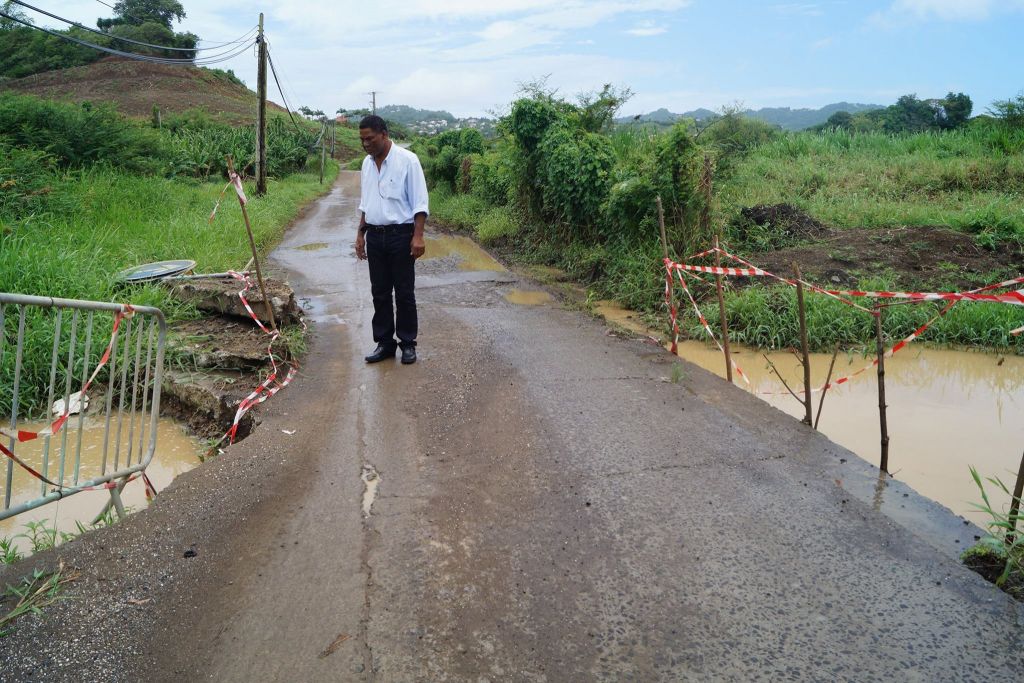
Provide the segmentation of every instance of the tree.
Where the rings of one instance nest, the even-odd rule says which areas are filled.
[[[929,102],[920,100],[915,94],[909,94],[900,97],[895,104],[887,108],[884,126],[885,131],[891,133],[911,133],[922,132],[930,129],[935,125],[936,115],[934,108]]]
[[[186,13],[181,3],[176,0],[120,0],[113,5],[115,17],[110,19],[101,19],[97,20],[97,26],[104,30],[116,25],[125,24],[138,26],[147,23],[155,23],[161,25],[170,30],[174,21],[180,21],[186,17]]]
[[[964,124],[970,117],[973,108],[973,104],[970,97],[966,94],[949,92],[946,97],[938,102],[938,107],[936,111],[937,125],[943,129],[955,129]]]
[[[1015,98],[994,102],[991,108],[988,109],[988,113],[997,118],[1005,125],[1012,128],[1024,128],[1024,92],[1020,92]]]
[[[853,126],[853,115],[846,111],[837,111],[829,117],[823,126],[824,129],[829,129],[852,130]]]

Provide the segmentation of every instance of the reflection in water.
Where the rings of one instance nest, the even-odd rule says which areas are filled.
[[[973,464],[983,477],[997,477],[1012,488],[1024,443],[1024,358],[976,352],[944,350],[912,345],[886,361],[886,394],[890,438],[889,467],[893,474],[923,494],[981,525],[989,519],[971,506],[981,498],[967,468]],[[880,452],[880,441],[876,374],[873,367],[848,383],[829,390],[818,428],[833,440],[877,465]],[[797,418],[803,417],[803,406],[792,398],[771,372],[760,351],[734,345],[735,360],[751,381],[750,390],[772,405]],[[678,355],[724,378],[724,359],[718,348],[693,340],[680,343]],[[802,386],[802,370],[799,360],[787,350],[767,354],[792,388]],[[596,308],[611,320],[640,333],[649,333],[634,313],[603,302]],[[867,365],[872,359],[857,353],[839,354],[832,379],[847,375]],[[824,385],[831,354],[811,354],[812,387]],[[988,488],[996,507],[1008,508],[1009,497]],[[738,377],[737,386],[748,388]]]
[[[423,259],[441,259],[453,254],[460,259],[459,266],[460,270],[477,271],[497,271],[502,272],[506,270],[503,266],[468,237],[452,235],[426,236],[426,251]]]
[[[315,242],[304,244],[294,248],[305,251],[313,251],[325,249],[329,246],[326,242]]]
[[[105,490],[79,492],[66,498],[0,521],[0,537],[11,537],[24,532],[26,523],[45,521],[47,527],[52,528],[56,518],[58,531],[76,532],[76,521],[88,526],[110,498],[109,493]],[[198,455],[200,451],[198,442],[187,434],[183,426],[168,418],[161,418],[158,423],[157,448],[152,462],[146,471],[157,492],[166,487],[175,477],[199,464]],[[104,421],[100,418],[86,418],[83,424],[81,458],[81,481],[100,474],[103,454]],[[13,473],[12,506],[41,496],[41,482],[16,466]],[[45,439],[18,444],[16,454],[32,466],[41,469]],[[121,495],[126,507],[138,509],[146,505],[143,481],[139,479],[128,484]],[[60,438],[51,439],[49,471],[53,479],[59,471]],[[71,482],[75,448],[73,444],[69,451],[66,464],[67,482]],[[16,543],[23,554],[30,550],[25,539],[16,539]],[[23,429],[36,430],[45,425],[24,424]],[[112,446],[108,451],[108,472],[114,457]],[[78,431],[76,426],[73,437],[77,441]],[[139,461],[136,454],[132,462]]]
[[[513,289],[506,294],[504,298],[511,303],[519,305],[542,305],[553,301],[552,297],[549,293],[542,291]]]

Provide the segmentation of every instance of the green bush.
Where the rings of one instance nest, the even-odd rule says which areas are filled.
[[[126,170],[153,173],[162,169],[167,150],[164,138],[157,132],[143,125],[129,120],[119,114],[109,104],[94,104],[87,102],[77,105],[10,93],[0,93],[0,127],[11,146],[26,149],[44,150],[52,156],[58,165],[67,168],[81,168],[100,163]]]
[[[615,160],[611,144],[607,137],[593,133],[576,133],[564,125],[553,126],[545,135],[539,149],[541,161],[540,174],[543,181],[542,192],[545,211],[557,220],[572,226],[579,231],[579,236],[592,235],[600,220],[602,207],[608,196],[612,170]]]
[[[52,156],[42,151],[13,148],[0,139],[0,225],[9,220],[15,220],[47,210],[54,204],[55,163]]]

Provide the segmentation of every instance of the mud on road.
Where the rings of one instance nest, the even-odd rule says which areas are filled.
[[[313,325],[311,350],[295,383],[275,397],[255,435],[175,481],[147,511],[6,571],[0,580],[59,559],[83,572],[66,599],[0,642],[1,678],[75,680],[573,681],[614,680],[991,680],[1020,673],[1024,611],[955,559],[977,531],[895,481],[877,489],[874,468],[790,418],[694,366],[685,366],[680,382],[670,382],[672,358],[659,347],[611,334],[602,322],[556,305],[522,306],[508,302],[507,292],[536,287],[511,272],[460,271],[456,257],[420,263],[420,362],[411,366],[361,361],[371,347],[369,277],[352,253],[358,175],[343,173],[335,190],[290,231],[272,259],[302,297]]]

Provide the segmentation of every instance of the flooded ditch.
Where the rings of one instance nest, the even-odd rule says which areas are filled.
[[[888,466],[894,477],[983,527],[989,517],[972,506],[982,500],[968,469],[973,465],[983,477],[997,477],[1012,488],[1024,441],[1024,358],[990,353],[938,349],[913,344],[886,361],[886,396],[890,438]],[[876,372],[873,368],[847,383],[829,390],[818,427],[829,438],[878,466],[880,441]],[[733,346],[736,363],[751,380],[749,387],[737,377],[736,384],[757,394],[761,399],[795,417],[802,418],[804,407],[788,394],[758,350]],[[680,342],[678,356],[725,378],[724,357],[717,347],[698,341]],[[798,359],[788,350],[766,353],[792,388],[802,387],[802,369]],[[639,333],[648,333],[636,314],[604,301],[596,308],[609,320]],[[869,356],[839,353],[832,379],[853,373],[872,361]],[[827,354],[811,354],[812,388],[824,385],[831,356]],[[996,507],[1008,507],[1009,498],[989,486],[988,493]],[[815,416],[820,394],[814,394]]]
[[[106,489],[76,493],[66,498],[0,521],[0,537],[14,538],[16,546],[24,555],[32,551],[29,540],[17,535],[25,533],[27,524],[42,522],[60,532],[77,533],[77,521],[87,527],[111,498]],[[197,466],[202,449],[199,440],[189,435],[184,426],[170,418],[159,418],[156,450],[152,463],[145,471],[158,493],[177,476]],[[100,474],[104,453],[105,421],[100,417],[88,417],[83,420],[81,435],[81,481]],[[14,469],[11,504],[32,500],[41,495],[41,483],[19,468]],[[121,494],[126,509],[137,510],[147,506],[143,482],[139,479],[129,483]],[[41,464],[46,443],[44,439],[18,444],[17,455],[33,465]],[[66,471],[72,473],[78,437],[77,418],[73,418],[69,425]],[[51,477],[60,470],[61,439],[59,435],[50,440],[49,467]],[[128,456],[126,443],[122,443],[119,459],[122,464]],[[108,470],[115,457],[112,442],[107,453]],[[28,423],[21,427],[35,431],[46,425]],[[138,462],[137,449],[132,455],[132,462]]]

